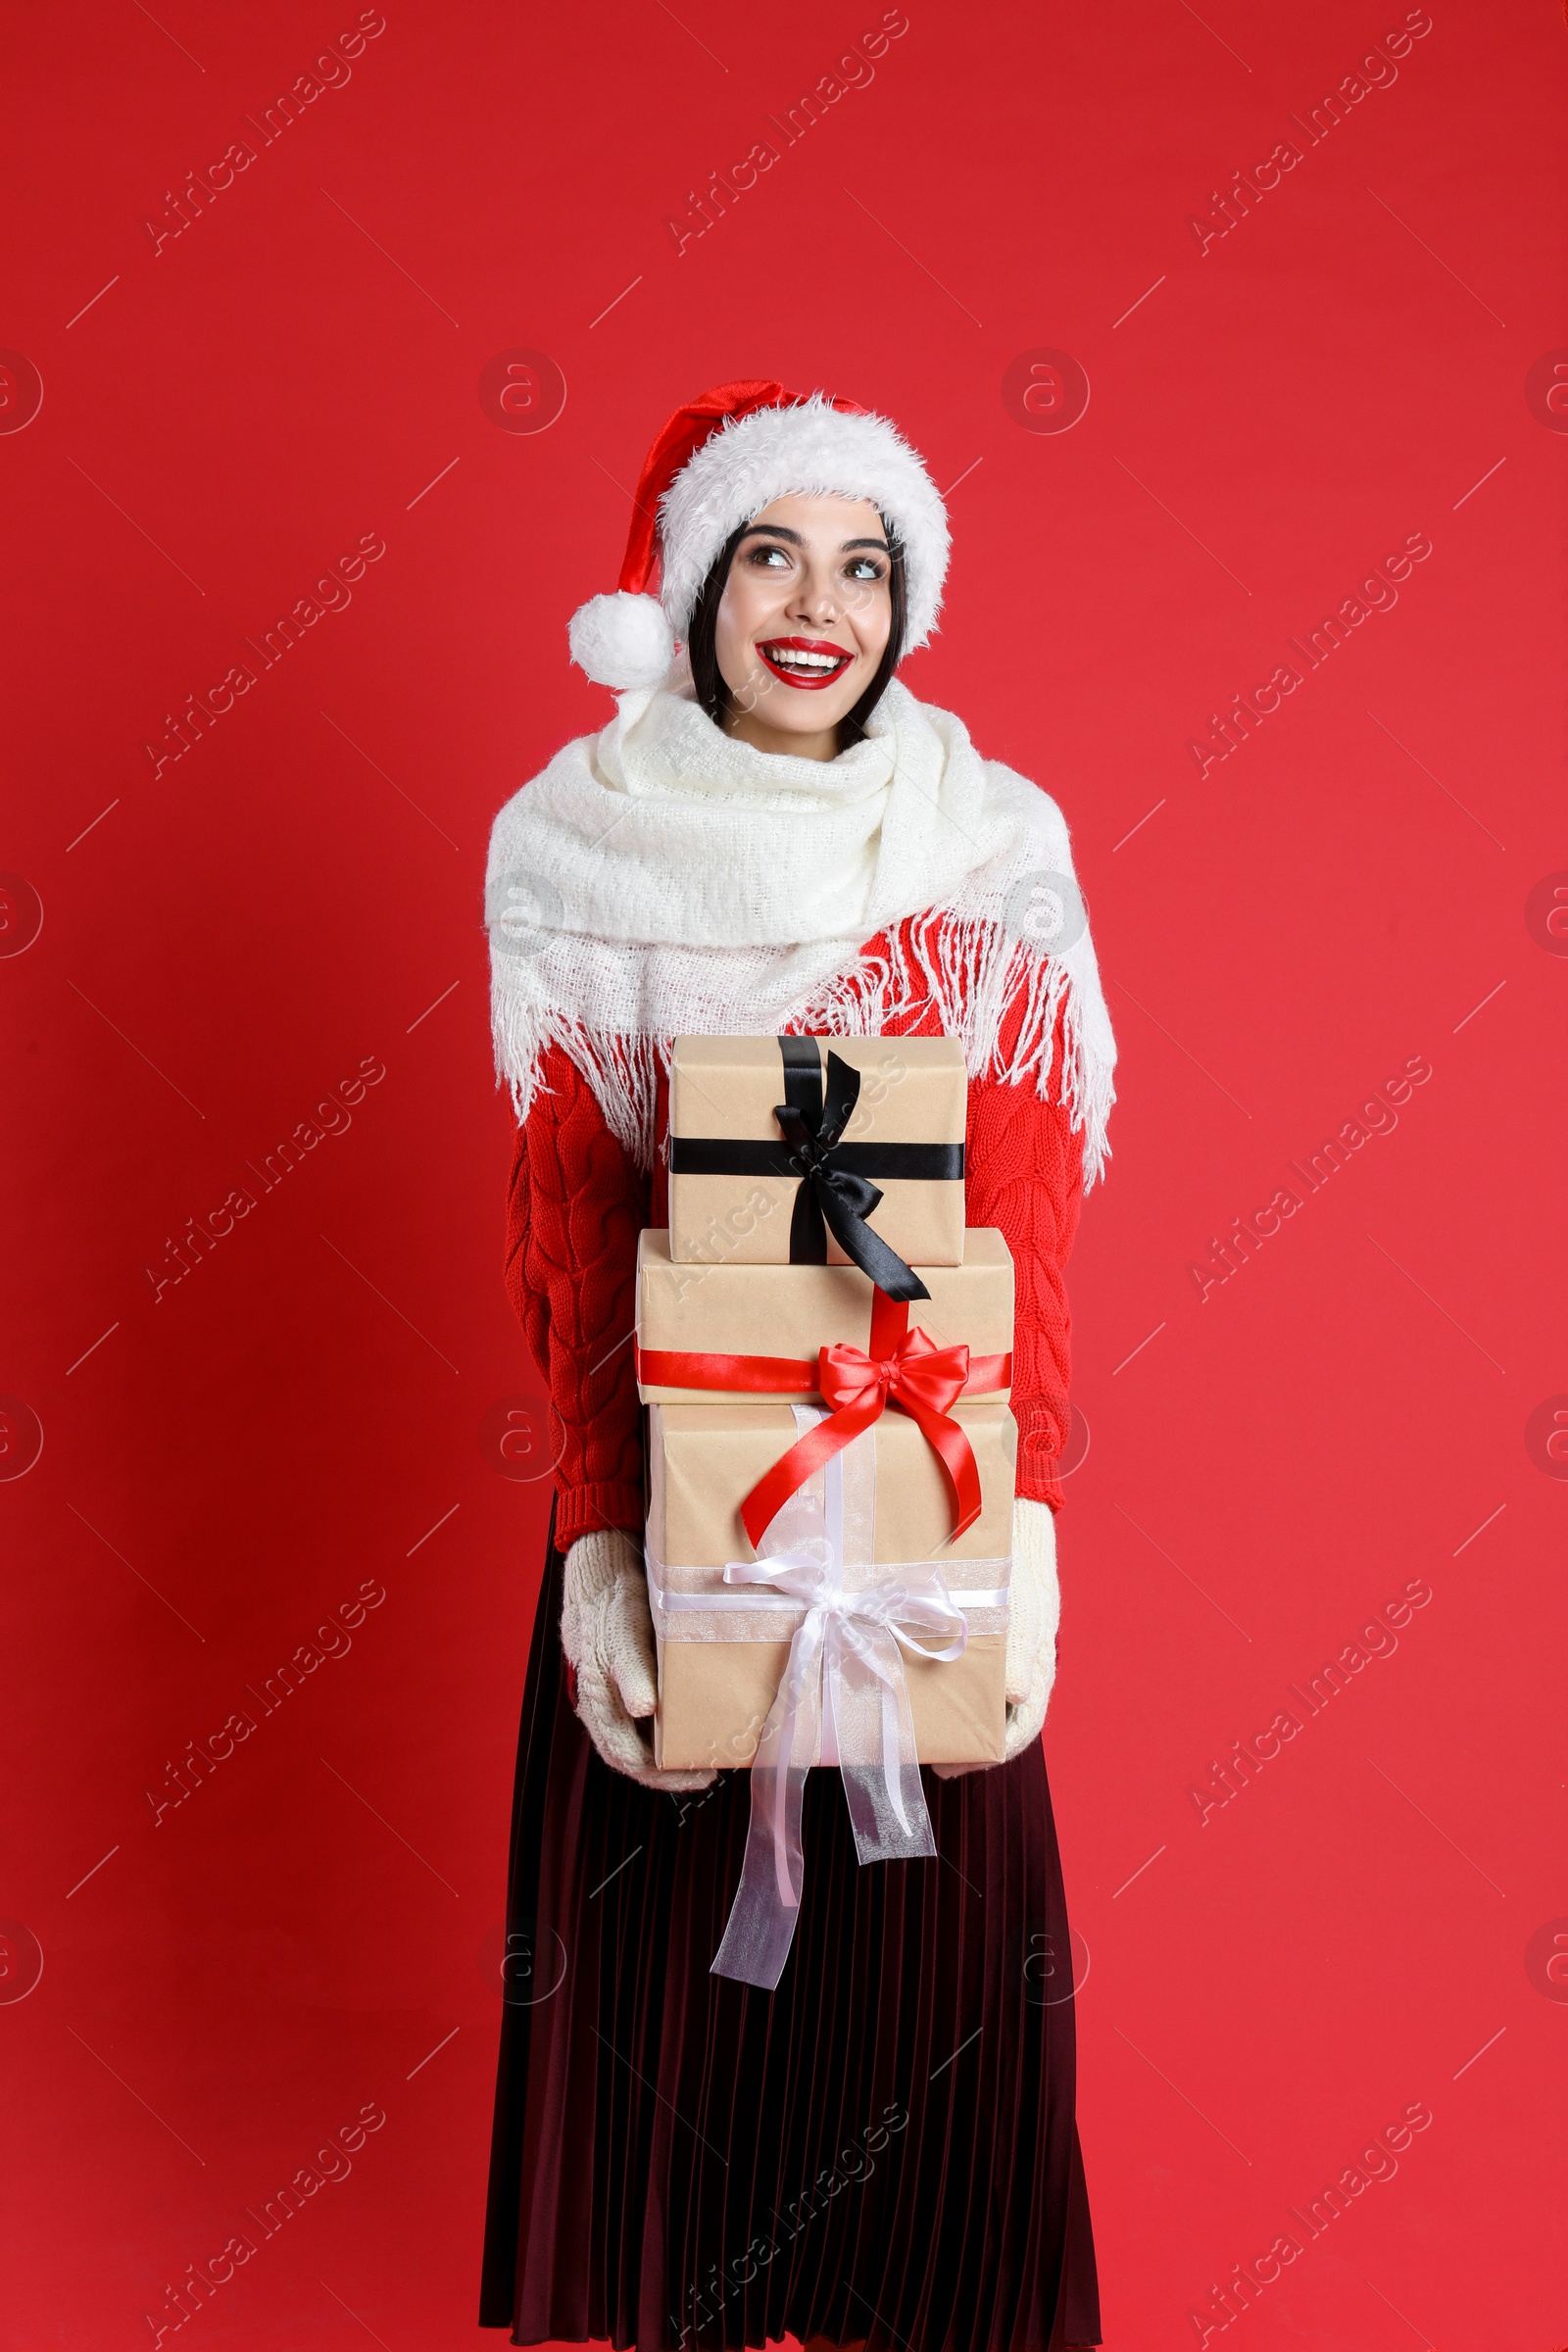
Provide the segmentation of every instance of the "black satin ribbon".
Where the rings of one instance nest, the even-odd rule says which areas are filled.
[[[961,1181],[965,1172],[963,1146],[875,1142],[865,1143],[842,1142],[834,1148],[834,1166],[873,1180]],[[678,1173],[787,1177],[797,1173],[789,1146],[781,1140],[674,1138],[669,1141],[669,1168]]]
[[[912,1270],[866,1223],[884,1197],[872,1179],[961,1180],[964,1170],[963,1146],[888,1143],[849,1145],[840,1141],[858,1102],[862,1074],[829,1051],[825,1096],[817,1042],[811,1038],[779,1037],[787,1100],[774,1110],[783,1141],[671,1138],[672,1173],[798,1176],[792,1219],[789,1260],[795,1263],[826,1263],[829,1230],[852,1261],[891,1298],[903,1300],[929,1299],[929,1293]]]

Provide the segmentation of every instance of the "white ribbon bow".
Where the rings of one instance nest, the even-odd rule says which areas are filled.
[[[723,1571],[727,1586],[766,1586],[806,1608],[753,1760],[750,1826],[742,1876],[712,1972],[772,1990],[793,1941],[804,1880],[801,1817],[806,1776],[813,1764],[839,1762],[859,1861],[930,1857],[936,1850],[921,1782],[903,1650],[948,1664],[963,1655],[968,1622],[936,1569],[912,1575],[906,1566],[883,1583],[849,1591],[844,1585],[843,1456],[826,1464],[823,1506],[794,1496],[774,1525],[808,1508],[823,1530],[753,1562],[730,1562]],[[928,1650],[914,1636],[951,1635],[945,1647]]]

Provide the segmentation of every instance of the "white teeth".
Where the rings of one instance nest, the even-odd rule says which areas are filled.
[[[802,650],[773,647],[769,649],[769,658],[781,666],[830,670],[839,667],[846,657],[820,654]]]

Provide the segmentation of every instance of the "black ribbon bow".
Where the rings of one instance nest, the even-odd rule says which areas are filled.
[[[865,1222],[884,1199],[880,1188],[838,1158],[842,1136],[857,1105],[861,1086],[861,1072],[828,1051],[825,1099],[817,1044],[812,1038],[779,1037],[787,1100],[774,1110],[787,1150],[789,1170],[801,1178],[793,1207],[790,1248],[791,1263],[825,1263],[829,1230],[849,1257],[886,1296],[901,1300],[928,1299],[930,1295],[915,1273]]]

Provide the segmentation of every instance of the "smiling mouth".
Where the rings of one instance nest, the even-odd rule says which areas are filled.
[[[835,682],[855,661],[855,654],[828,642],[789,637],[760,643],[755,649],[768,669],[793,687],[816,690]]]

